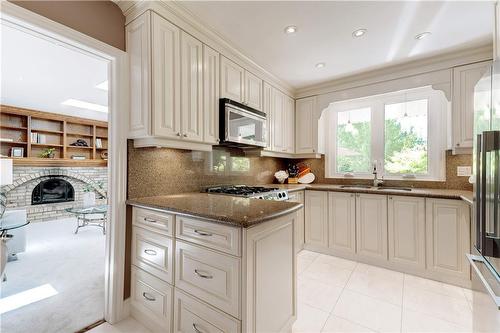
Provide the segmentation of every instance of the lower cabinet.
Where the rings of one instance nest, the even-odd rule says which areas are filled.
[[[470,266],[464,254],[470,253],[470,207],[461,200],[428,198],[397,195],[369,194],[305,190],[305,249],[326,253],[401,271],[466,287],[470,287]]]
[[[357,250],[358,255],[366,258],[387,260],[387,197],[384,195],[370,194],[356,194],[356,228]]]
[[[305,228],[305,215],[304,217],[305,212],[304,207],[297,211],[297,217],[295,225],[295,231],[296,253],[303,249],[305,240],[305,234],[304,236]],[[304,191],[299,191],[297,192],[293,192],[289,193],[289,197],[288,201],[293,202],[298,202],[304,204]]]
[[[328,194],[328,247],[341,253],[343,252],[350,255],[356,254],[356,199],[354,193],[330,192]]]
[[[389,261],[406,268],[415,269],[425,269],[425,199],[421,198],[404,196],[388,196],[388,223],[389,255]]]
[[[305,196],[305,244],[328,247],[328,192],[322,191],[306,191]]]
[[[427,269],[436,274],[454,279],[470,279],[470,266],[465,256],[465,253],[470,253],[470,210],[467,204],[457,200],[427,199],[426,210]]]

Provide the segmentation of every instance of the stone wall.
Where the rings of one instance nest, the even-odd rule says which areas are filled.
[[[1,189],[6,193],[7,199],[7,209],[18,208],[26,208],[28,220],[33,223],[43,221],[59,219],[72,215],[64,210],[67,208],[83,205],[84,186],[90,185],[96,194],[96,204],[105,204],[107,200],[107,167],[35,167],[15,166],[13,172],[13,184],[5,186]],[[33,189],[42,181],[43,181],[55,176],[68,181],[73,187],[75,191],[75,201],[70,202],[35,205],[31,205],[31,198]],[[103,184],[102,189],[98,186],[99,182]]]

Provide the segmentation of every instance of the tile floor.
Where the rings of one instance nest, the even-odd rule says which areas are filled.
[[[468,291],[462,288],[385,269],[335,257],[302,250],[298,256],[298,318],[293,328],[294,333],[305,332],[309,333],[320,332],[470,332],[472,325],[472,310],[467,295]]]
[[[298,256],[298,318],[293,327],[293,333],[346,332],[471,332],[472,322],[471,291],[466,289],[381,268],[309,251],[301,251]],[[92,333],[123,333],[127,332],[144,333],[150,332],[132,319],[128,319],[114,326],[104,324],[90,331]],[[483,332],[497,332],[500,328],[500,321],[498,313],[493,313],[489,318],[497,316],[492,325],[485,327]]]

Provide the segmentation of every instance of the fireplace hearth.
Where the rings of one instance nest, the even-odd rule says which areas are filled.
[[[37,205],[51,203],[60,203],[64,202],[75,201],[75,192],[73,186],[67,181],[63,179],[59,178],[51,178],[46,180],[42,181],[33,189],[31,201],[32,205]]]

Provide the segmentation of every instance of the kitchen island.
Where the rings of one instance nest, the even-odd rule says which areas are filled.
[[[169,332],[272,332],[289,331],[296,318],[296,243],[294,236],[297,220],[297,211],[303,206],[297,203],[260,200],[202,193],[188,193],[184,194],[133,199],[126,202],[133,207],[132,226],[132,251],[131,312],[134,317],[153,331]]]

